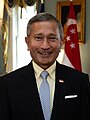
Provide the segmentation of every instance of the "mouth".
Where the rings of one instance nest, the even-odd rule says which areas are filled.
[[[45,58],[50,57],[50,56],[52,52],[40,52],[38,53],[42,56],[41,57]]]

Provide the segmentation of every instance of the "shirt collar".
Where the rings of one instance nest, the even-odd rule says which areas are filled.
[[[56,61],[45,71],[49,71],[48,72],[51,78],[55,80],[55,73],[56,65]]]
[[[34,70],[35,72],[36,79],[38,79],[39,78],[42,71],[44,71],[44,69],[43,69],[39,66],[33,61],[32,60]],[[55,80],[55,72],[54,74],[56,67],[56,61],[47,69],[46,70],[49,74],[51,78]]]
[[[42,71],[45,71],[33,61],[32,60],[34,70],[35,72],[36,79],[38,79]]]

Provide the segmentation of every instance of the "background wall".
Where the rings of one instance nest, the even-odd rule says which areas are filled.
[[[88,73],[89,74],[89,78],[90,78],[90,14],[89,16],[90,10],[90,0],[86,0],[86,20],[85,27],[86,25],[85,32],[85,44],[80,44],[80,49],[81,59],[83,72]],[[56,16],[56,5],[57,1],[66,1],[64,0],[45,0],[45,11],[50,13]]]

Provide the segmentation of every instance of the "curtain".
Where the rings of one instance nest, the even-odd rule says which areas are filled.
[[[16,5],[21,7],[25,7],[26,5],[30,6],[34,5],[37,0],[5,0],[5,3],[11,8],[16,6]]]
[[[44,4],[44,0],[38,0],[37,5],[37,13],[40,13],[45,12]]]
[[[8,55],[7,57],[8,47],[8,14],[5,6],[4,5],[3,14],[2,23],[1,28],[1,32],[0,30],[1,38],[0,36],[1,40],[0,38],[1,46],[0,45],[1,48],[0,53],[1,51],[0,56],[0,75],[6,74],[7,64]],[[0,22],[1,22],[1,21],[0,20]]]

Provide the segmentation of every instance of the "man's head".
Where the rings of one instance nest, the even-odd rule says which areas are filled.
[[[56,18],[52,15],[48,13],[42,13],[38,14],[29,20],[27,27],[27,37],[25,39],[28,47],[28,51],[29,50],[33,60],[34,60],[34,62],[38,64],[38,65],[44,69],[46,69],[52,65],[56,59],[58,55],[62,44],[63,36],[63,31],[62,26]]]

